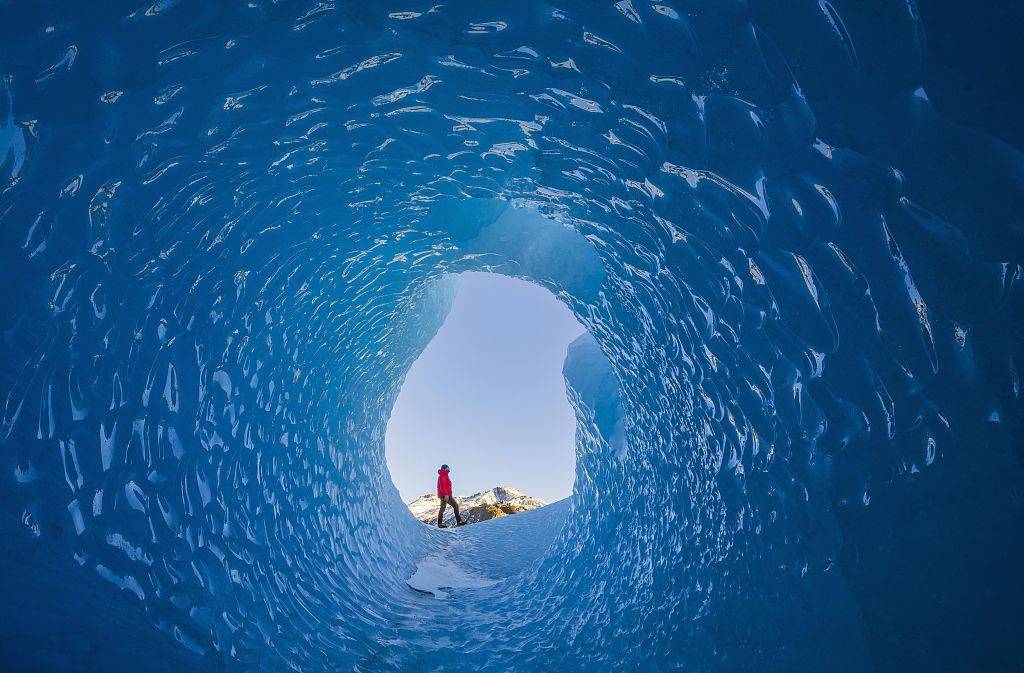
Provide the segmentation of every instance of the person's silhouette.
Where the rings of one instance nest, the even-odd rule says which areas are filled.
[[[440,503],[437,522],[438,528],[443,528],[447,527],[442,521],[447,503],[453,507],[457,526],[466,524],[461,518],[458,504],[452,493],[452,484],[449,475],[449,466],[445,464],[438,470],[437,493]]]

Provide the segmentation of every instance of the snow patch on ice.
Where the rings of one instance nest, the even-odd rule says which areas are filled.
[[[415,590],[432,593],[439,600],[446,599],[450,590],[457,589],[469,589],[482,588],[495,584],[496,580],[488,579],[466,570],[444,555],[434,554],[423,558],[417,565],[416,571],[406,582]]]

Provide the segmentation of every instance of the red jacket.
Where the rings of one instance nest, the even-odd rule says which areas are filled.
[[[438,497],[448,497],[452,496],[452,484],[448,475],[449,471],[442,469],[438,469],[437,492]]]

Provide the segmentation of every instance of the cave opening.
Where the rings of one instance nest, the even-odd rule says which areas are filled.
[[[438,466],[449,464],[455,493],[471,523],[531,509],[568,498],[572,493],[575,475],[576,417],[568,400],[562,369],[568,345],[586,331],[570,310],[549,291],[533,283],[496,273],[466,272],[443,279],[453,284],[454,294],[446,320],[407,373],[389,419],[385,440],[386,459],[392,481],[415,516],[426,522],[438,511],[435,493]]]

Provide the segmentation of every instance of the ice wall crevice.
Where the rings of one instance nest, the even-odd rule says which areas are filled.
[[[129,669],[142,662],[177,670],[410,670],[474,665],[479,669],[785,671],[1010,670],[1017,665],[1020,590],[1017,576],[1021,409],[1021,158],[1017,148],[946,120],[921,85],[930,57],[919,15],[906,3],[750,1],[735,3],[483,3],[414,7],[177,3],[148,12],[117,2],[87,9],[46,2],[3,8],[7,37],[0,61],[0,238],[6,291],[0,299],[2,430],[0,525],[10,636],[0,639],[3,658],[30,670]],[[565,302],[591,334],[570,351],[566,371],[580,423],[577,488],[566,522],[535,562],[488,591],[451,599],[445,613],[459,637],[440,641],[423,601],[403,584],[438,534],[408,518],[384,465],[383,432],[402,377],[440,325],[451,299],[444,277],[469,270],[503,273],[540,283]],[[102,625],[90,607],[103,604],[118,614]],[[112,634],[139,647],[111,649]]]

